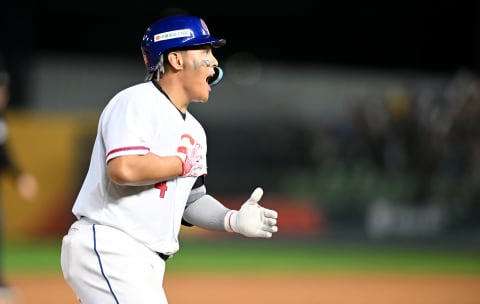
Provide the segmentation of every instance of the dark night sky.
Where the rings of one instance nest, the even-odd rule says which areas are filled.
[[[452,71],[460,67],[480,69],[480,5],[472,1],[387,1],[376,3],[337,1],[319,2],[299,0],[265,8],[271,2],[249,1],[189,1],[148,1],[144,0],[121,2],[110,5],[97,0],[57,4],[51,4],[8,1],[0,12],[0,46],[10,59],[42,52],[56,52],[140,56],[140,41],[146,27],[172,7],[181,5],[190,13],[203,17],[206,21],[212,34],[227,39],[227,46],[215,54],[221,57],[239,51],[252,51],[265,60],[294,62],[312,62],[321,64],[392,68]]]

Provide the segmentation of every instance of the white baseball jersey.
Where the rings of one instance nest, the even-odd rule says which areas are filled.
[[[200,123],[188,112],[184,119],[179,111],[163,93],[150,81],[132,86],[120,92],[111,99],[101,114],[88,172],[72,210],[77,218],[86,217],[95,223],[114,227],[126,233],[152,250],[166,254],[172,254],[179,250],[178,235],[180,230],[182,217],[187,200],[196,177],[180,177],[154,185],[140,186],[121,186],[114,183],[107,177],[107,163],[110,159],[124,155],[143,155],[150,151],[161,156],[175,155],[182,135],[187,134],[194,139],[202,154],[206,173],[206,134]]]

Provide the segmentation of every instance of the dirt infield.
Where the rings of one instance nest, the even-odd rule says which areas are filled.
[[[254,276],[238,275],[231,277],[225,274],[209,275],[182,273],[172,273],[165,277],[165,288],[171,304],[191,303],[202,304],[228,303],[233,304],[289,304],[293,303],[312,304],[326,303],[331,304],[446,304],[458,303],[465,304],[480,304],[480,276],[467,277],[463,276],[393,275],[329,274],[313,275],[285,275],[263,274]],[[17,292],[17,301],[13,302],[0,301],[0,304],[78,304],[73,294],[60,275],[42,276],[38,275],[10,277],[10,282]]]

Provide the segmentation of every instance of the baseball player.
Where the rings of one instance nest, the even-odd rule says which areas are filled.
[[[25,169],[20,167],[18,162],[15,158],[9,145],[10,139],[10,134],[6,117],[7,112],[10,100],[10,87],[11,79],[8,71],[3,65],[2,59],[0,56],[0,172],[13,181],[17,191],[21,198],[27,202],[34,202],[39,190],[39,185],[36,177]],[[17,296],[6,281],[4,266],[5,238],[5,217],[3,197],[0,200],[0,303],[10,303]]]
[[[207,171],[207,141],[204,129],[188,110],[190,102],[207,102],[212,87],[221,81],[223,73],[211,50],[225,45],[226,41],[211,36],[206,24],[201,18],[189,15],[174,15],[160,19],[147,28],[141,43],[141,49],[147,70],[145,81],[122,90],[111,99],[101,114],[88,172],[72,209],[77,219],[62,240],[61,267],[65,278],[82,304],[114,303],[129,304],[167,304],[167,298],[162,287],[166,261],[180,249],[178,237],[181,225],[194,226],[212,230],[240,233],[246,237],[269,238],[277,231],[277,212],[258,205],[264,191],[257,187],[239,210],[231,210],[207,193],[205,182]]]

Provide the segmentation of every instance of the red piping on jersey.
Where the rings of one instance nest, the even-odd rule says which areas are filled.
[[[130,147],[125,147],[114,149],[108,152],[106,156],[107,158],[112,154],[122,151],[137,150],[145,150],[149,151],[151,150],[147,147],[143,146],[134,146]]]

